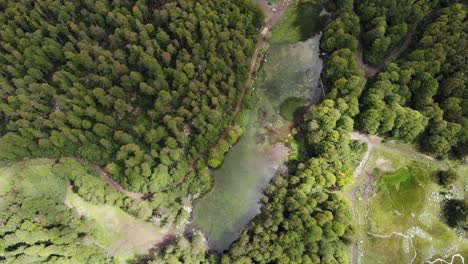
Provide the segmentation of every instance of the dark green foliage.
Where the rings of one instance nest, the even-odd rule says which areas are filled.
[[[396,0],[368,0],[366,1],[360,1],[357,7],[358,14],[364,29],[363,35],[364,45],[364,57],[367,62],[371,64],[379,64],[383,62],[387,54],[395,47],[404,40],[406,36],[411,30],[415,23],[421,20],[439,1],[437,0],[411,0],[403,3]]]
[[[468,231],[468,202],[465,200],[458,200],[453,199],[446,201],[443,210],[445,219],[448,225],[454,228],[458,228],[465,231]]]
[[[437,172],[437,177],[438,181],[441,185],[446,186],[453,184],[454,182],[458,180],[459,176],[457,172],[453,169],[447,169],[449,170],[442,171],[442,170]]]
[[[191,0],[169,1],[22,1],[7,1],[0,10],[0,124],[0,157],[17,160],[27,156],[52,157],[77,156],[100,165],[106,165],[112,176],[127,188],[140,192],[154,191],[148,186],[157,185],[161,189],[168,188],[185,174],[195,156],[211,147],[227,126],[248,70],[248,60],[254,49],[255,35],[264,18],[260,10],[247,0],[195,1]],[[160,173],[162,164],[167,167],[167,174]]]
[[[408,142],[418,139],[422,149],[442,157],[452,153],[462,157],[466,154],[468,114],[466,102],[468,98],[466,73],[468,69],[466,63],[468,44],[466,17],[467,9],[465,5],[459,4],[453,4],[448,7],[434,11],[433,21],[428,21],[414,50],[410,52],[400,60],[398,64],[390,64],[369,83],[364,96],[361,100],[362,113],[358,118],[359,127],[368,133],[386,135]]]

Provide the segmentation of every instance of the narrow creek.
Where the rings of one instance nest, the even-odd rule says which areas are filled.
[[[231,148],[219,169],[213,171],[214,185],[211,191],[196,202],[194,206],[192,227],[200,230],[205,234],[210,249],[220,251],[227,249],[232,242],[237,239],[241,230],[245,228],[249,221],[260,212],[262,192],[278,169],[286,169],[283,164],[289,153],[288,143],[293,122],[284,119],[280,112],[280,107],[285,100],[291,98],[300,98],[311,104],[317,103],[321,99],[322,93],[319,85],[322,62],[319,56],[319,44],[321,35],[317,34],[304,42],[276,44],[271,46],[261,68],[257,74],[251,101],[250,121],[243,136],[236,145]]]

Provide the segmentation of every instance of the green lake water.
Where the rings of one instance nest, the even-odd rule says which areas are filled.
[[[318,85],[322,66],[322,62],[319,57],[319,34],[305,42],[277,44],[271,46],[261,68],[256,76],[251,106],[250,121],[245,133],[236,145],[230,149],[219,169],[213,171],[214,185],[211,191],[197,201],[194,206],[192,227],[201,230],[207,238],[210,249],[221,251],[227,248],[238,237],[240,232],[254,216],[260,212],[260,200],[263,195],[262,190],[266,187],[278,168],[284,168],[283,163],[289,151],[284,141],[288,135],[291,124],[280,116],[279,109],[282,102],[288,98],[293,97],[303,98],[310,103],[315,103],[321,99],[322,93]]]

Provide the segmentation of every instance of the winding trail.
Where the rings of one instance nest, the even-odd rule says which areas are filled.
[[[451,257],[451,261],[449,262],[445,260],[440,258],[436,259],[433,261],[426,261],[423,263],[434,264],[438,262],[448,264],[454,264],[454,262],[457,257],[461,259],[462,263],[463,264],[465,263],[464,257],[460,254],[455,254]]]
[[[269,9],[261,8],[266,12],[267,21],[261,29],[259,34],[257,38],[257,43],[253,54],[250,63],[249,71],[247,79],[242,89],[234,111],[231,115],[231,120],[228,126],[222,134],[208,150],[200,153],[193,158],[191,165],[189,169],[185,175],[179,180],[172,185],[160,191],[161,192],[167,191],[171,189],[175,188],[181,185],[186,179],[188,175],[194,171],[197,163],[200,159],[206,157],[209,150],[217,146],[221,140],[224,140],[228,134],[234,127],[234,123],[236,119],[242,108],[243,102],[251,83],[252,75],[254,73],[257,62],[258,57],[261,50],[268,42],[264,37],[265,36],[261,33],[266,27],[270,30],[272,26],[276,24],[276,23],[286,10],[292,0],[284,0],[275,5],[275,11],[273,11],[273,8]],[[256,3],[267,2],[266,0],[257,0]]]
[[[359,43],[357,58],[357,62],[359,66],[364,72],[366,79],[372,77],[377,73],[383,70],[384,67],[393,61],[401,55],[408,48],[411,43],[412,38],[418,28],[421,21],[426,17],[432,13],[431,11],[425,15],[422,19],[417,22],[407,34],[403,42],[398,46],[393,49],[386,57],[383,63],[379,65],[373,65],[365,63],[363,57],[363,48],[361,43]]]
[[[197,163],[200,159],[206,157],[209,150],[218,145],[221,140],[225,139],[228,134],[234,127],[235,120],[241,110],[244,99],[250,86],[251,81],[260,51],[268,41],[261,32],[266,28],[270,29],[280,18],[293,0],[284,0],[274,6],[276,8],[263,8],[267,19],[266,22],[259,32],[255,49],[250,62],[248,77],[242,89],[234,111],[231,115],[231,120],[228,126],[222,134],[208,150],[200,153],[194,157],[188,170],[184,176],[172,185],[164,189],[159,191],[160,192],[168,191],[181,185],[186,179],[188,175],[194,171]],[[136,200],[149,199],[152,195],[152,193],[142,193],[132,192],[126,189],[120,184],[109,176],[108,172],[102,167],[80,158],[74,157],[67,157],[93,167],[97,171],[98,171],[103,181],[129,197]],[[42,159],[49,160],[53,165],[57,163],[60,158],[25,158],[19,162],[26,162],[30,160]],[[267,6],[267,0],[257,0],[256,2],[265,6]],[[296,4],[300,1],[296,0]]]
[[[34,160],[44,160],[48,161],[53,165],[57,164],[62,158],[67,159],[72,159],[86,165],[88,165],[94,168],[99,174],[102,180],[114,188],[123,193],[128,197],[129,197],[136,200],[143,200],[146,194],[144,194],[133,192],[127,190],[117,182],[111,178],[105,170],[105,169],[98,165],[83,159],[75,157],[50,158],[44,157],[46,158],[25,158],[19,161],[20,162],[26,162]]]

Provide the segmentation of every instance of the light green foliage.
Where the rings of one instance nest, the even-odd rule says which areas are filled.
[[[176,264],[191,263],[195,264],[206,263],[214,263],[205,258],[206,242],[203,236],[199,233],[197,233],[192,236],[190,240],[183,238],[180,239],[175,243],[164,248],[157,252],[157,257],[153,260],[151,260],[147,263],[154,264],[162,264],[171,263]]]
[[[231,147],[234,143],[235,144],[239,137],[242,135],[243,131],[241,127],[237,126],[234,126],[228,133],[226,139],[220,139],[214,147],[209,151],[208,164],[211,168],[218,168],[222,163],[224,159],[224,156]]]

